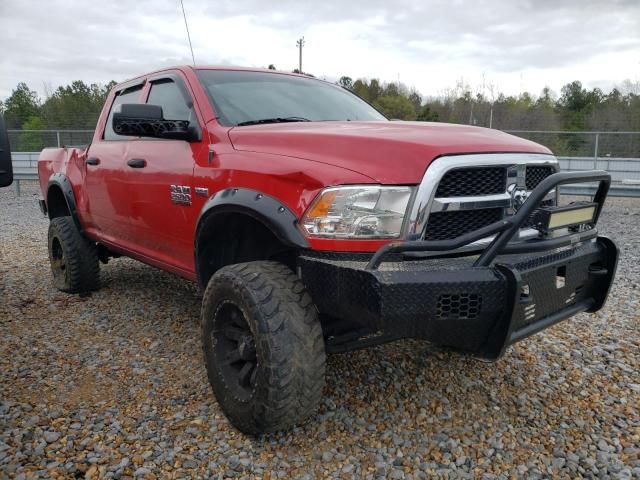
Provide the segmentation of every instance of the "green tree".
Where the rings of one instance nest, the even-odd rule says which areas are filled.
[[[44,136],[44,132],[37,132],[37,130],[45,130],[46,126],[44,122],[40,117],[33,116],[23,123],[22,128],[24,130],[29,130],[29,131],[21,133],[18,138],[18,143],[16,151],[37,152],[45,148],[46,144]]]
[[[421,109],[422,103],[422,97],[417,91],[413,90],[412,90],[407,97],[414,107],[415,111],[417,112]]]
[[[562,87],[561,91],[561,95],[557,103],[562,119],[564,128],[568,130],[582,131],[587,129],[587,123],[590,113],[593,111],[594,103],[598,103],[601,99],[601,93],[597,88],[597,91],[589,92],[583,88],[581,81],[574,81]],[[589,144],[589,139],[583,135],[560,135],[558,141],[566,146],[566,152],[561,152],[570,155],[583,155],[593,151]]]
[[[439,121],[439,116],[437,112],[431,110],[431,108],[429,105],[425,105],[421,107],[417,116],[416,120],[420,121],[431,122],[435,122]]]
[[[353,90],[353,81],[351,77],[345,76],[343,76],[339,78],[338,84],[342,87],[349,90]]]
[[[82,81],[74,81],[69,85],[60,87],[42,104],[42,115],[46,124],[52,128],[73,129],[94,129],[111,84],[104,86],[96,84],[87,85]]]
[[[383,113],[386,116],[391,119],[410,120],[414,120],[416,117],[416,112],[411,102],[407,98],[400,96],[382,96],[373,101],[373,106]]]
[[[374,102],[378,97],[383,95],[383,89],[378,79],[373,79],[369,82],[368,91],[368,98],[370,102]]]
[[[383,90],[383,95],[391,97],[400,96],[400,92],[399,85],[395,83],[391,82],[386,85]]]
[[[364,100],[370,103],[369,92],[369,86],[367,81],[362,79],[357,79],[353,84],[352,91],[358,96]]]
[[[20,82],[9,97],[4,103],[4,114],[7,128],[12,129],[16,129],[21,128],[22,124],[32,117],[36,117],[40,115],[40,103],[36,92],[31,90],[24,82]]]

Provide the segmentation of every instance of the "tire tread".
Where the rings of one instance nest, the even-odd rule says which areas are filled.
[[[268,359],[262,384],[262,391],[257,392],[253,418],[236,416],[232,407],[222,405],[234,425],[246,433],[262,433],[285,429],[301,422],[314,412],[321,398],[324,385],[326,360],[324,340],[316,309],[301,280],[285,265],[275,262],[250,262],[227,266],[218,271],[211,279],[204,294],[202,324],[206,322],[204,302],[210,301],[222,285],[229,285],[233,288],[245,288],[255,303],[255,340],[260,344]],[[210,380],[214,381],[210,372]]]
[[[63,249],[65,260],[66,274],[63,281],[54,283],[59,290],[69,293],[80,293],[99,289],[99,259],[96,245],[81,234],[70,216],[54,217],[50,222],[48,235],[49,241],[49,258],[52,259],[51,248],[53,238],[57,237]]]

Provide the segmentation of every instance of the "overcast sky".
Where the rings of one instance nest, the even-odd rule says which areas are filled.
[[[461,79],[477,90],[483,84],[494,84],[497,90],[512,94],[525,90],[538,94],[545,85],[558,92],[563,84],[578,79],[587,86],[608,89],[626,79],[640,81],[640,0],[403,0],[273,0],[269,1],[247,0],[184,0],[197,63],[265,67],[272,63],[284,71],[298,67],[297,39],[304,34],[303,70],[333,81],[342,75],[402,82],[426,95],[438,95]],[[76,79],[104,83],[112,79],[119,81],[168,65],[192,63],[179,0],[0,0],[0,99],[5,99],[21,80],[40,93]]]

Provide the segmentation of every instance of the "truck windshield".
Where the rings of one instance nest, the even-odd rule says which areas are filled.
[[[385,117],[355,95],[339,87],[320,80],[276,73],[243,71],[217,70],[198,70],[197,74],[207,92],[221,124],[230,126],[299,121],[386,121]]]

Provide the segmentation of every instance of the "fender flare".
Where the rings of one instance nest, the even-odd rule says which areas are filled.
[[[308,242],[297,226],[298,218],[288,207],[274,197],[255,190],[243,188],[230,188],[219,191],[209,198],[202,208],[197,222],[196,233],[196,244],[199,237],[201,228],[210,216],[223,213],[239,213],[247,215],[259,221],[273,233],[280,241],[289,246],[301,248],[309,248]]]
[[[221,214],[234,213],[243,214],[256,220],[266,227],[282,243],[293,248],[308,249],[309,245],[306,239],[297,226],[298,218],[287,206],[275,198],[255,190],[243,188],[229,188],[217,192],[209,198],[202,208],[196,225],[194,247],[195,264],[197,269],[200,262],[199,255],[202,232],[209,220]],[[198,279],[201,274],[198,270]]]
[[[49,196],[49,192],[52,186],[60,188],[71,216],[76,226],[81,233],[83,230],[77,212],[77,206],[71,183],[67,176],[62,173],[55,173],[50,176],[48,181],[46,203],[47,201],[47,209],[51,215],[51,209],[48,204]]]

